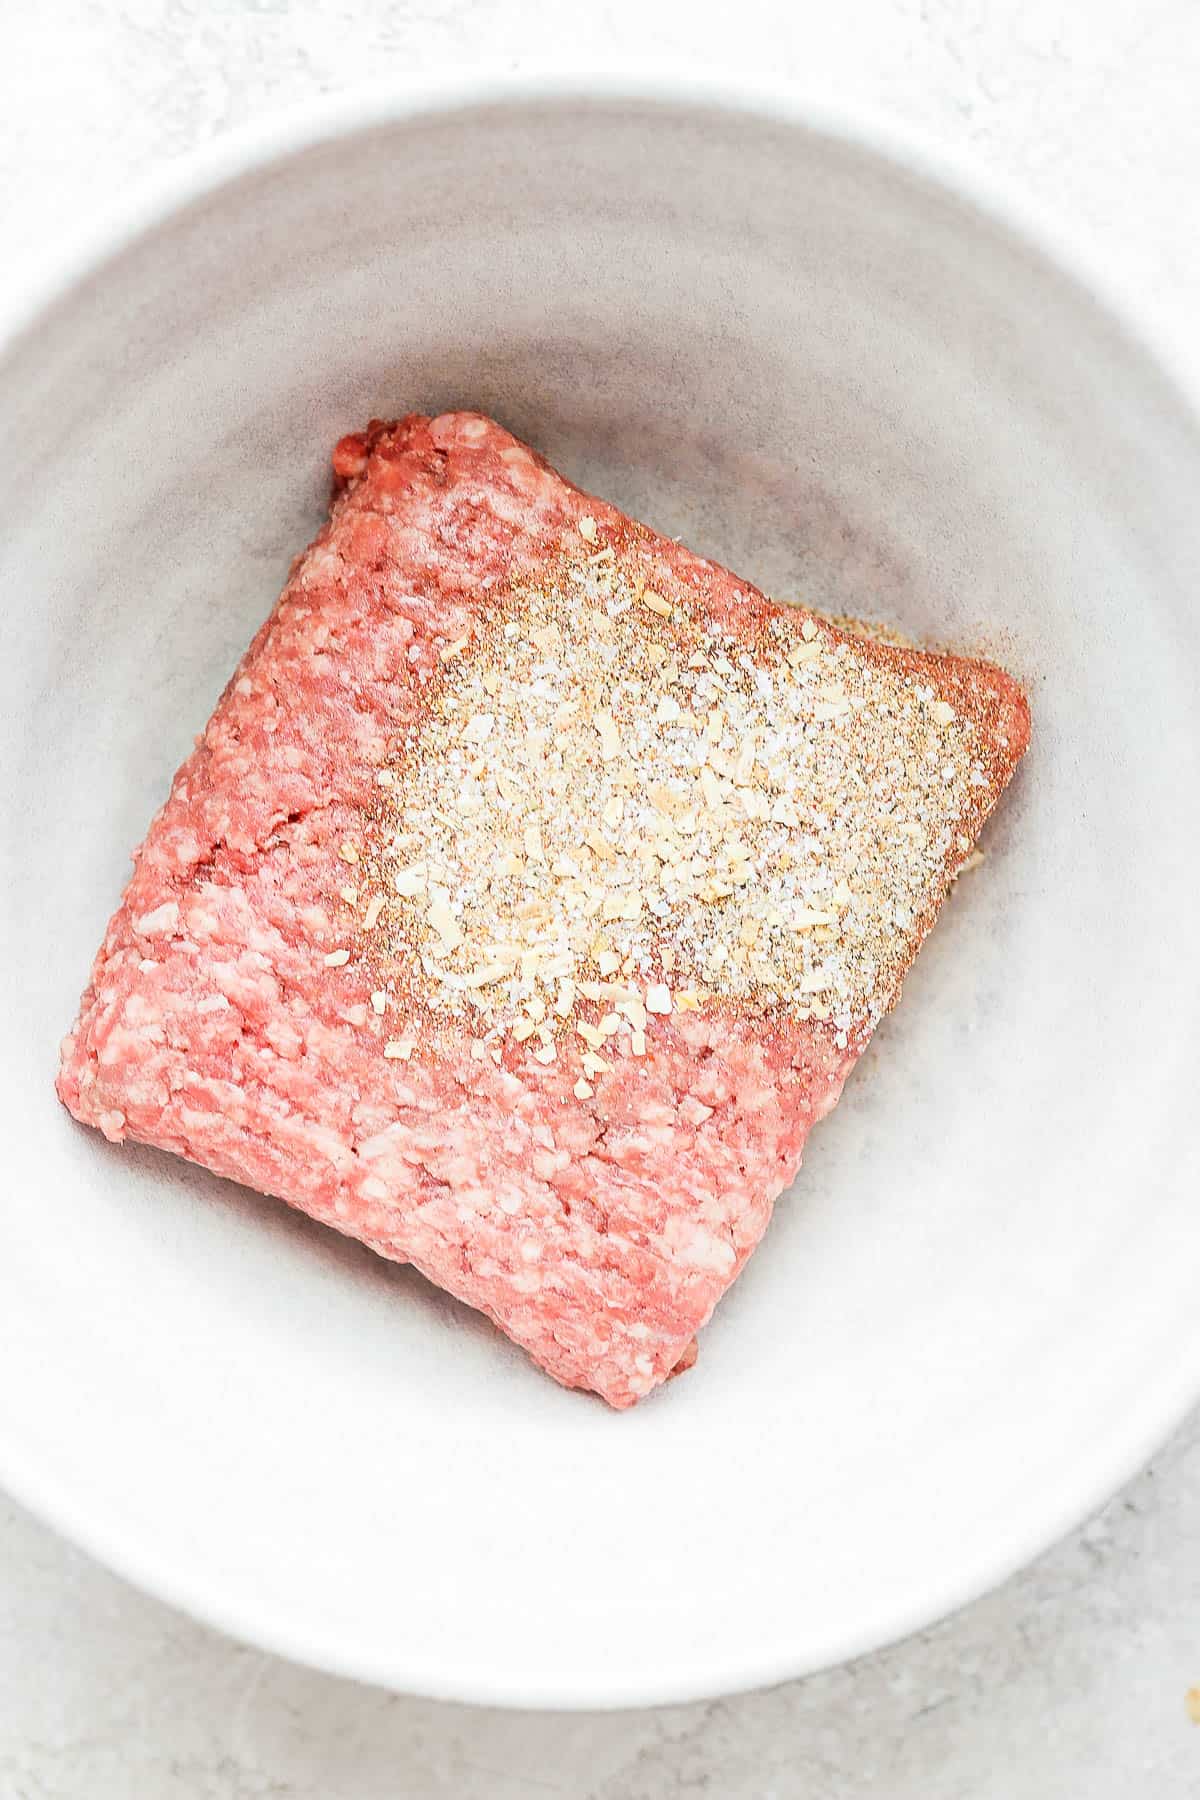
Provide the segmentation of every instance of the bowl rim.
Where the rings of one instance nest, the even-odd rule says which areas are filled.
[[[310,150],[382,127],[494,107],[567,103],[632,104],[681,113],[698,108],[786,126],[868,154],[951,199],[1059,278],[1166,391],[1200,452],[1200,384],[1175,343],[1143,319],[1136,295],[1073,227],[945,143],[866,105],[833,103],[793,82],[699,70],[682,71],[643,62],[633,66],[544,63],[518,70],[481,63],[460,74],[437,72],[295,101],[173,160],[35,264],[16,294],[0,299],[0,364],[12,358],[41,318],[179,212],[250,174]],[[1113,1432],[1039,1515],[1040,1524],[1017,1525],[968,1576],[960,1571],[868,1632],[847,1630],[816,1653],[789,1655],[785,1645],[735,1647],[699,1668],[664,1673],[651,1691],[615,1672],[601,1691],[558,1669],[537,1679],[461,1661],[435,1669],[398,1645],[381,1656],[277,1614],[264,1620],[232,1594],[214,1594],[156,1548],[127,1537],[120,1520],[94,1517],[84,1496],[13,1444],[0,1440],[0,1481],[16,1500],[135,1586],[230,1636],[318,1670],[436,1699],[514,1708],[589,1710],[681,1703],[752,1690],[842,1664],[900,1641],[974,1603],[1052,1547],[1144,1467],[1200,1398],[1200,1320],[1190,1346],[1171,1339],[1159,1382],[1124,1429]]]

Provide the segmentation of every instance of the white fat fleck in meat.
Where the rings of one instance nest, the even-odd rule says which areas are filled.
[[[674,1259],[696,1269],[705,1269],[723,1273],[731,1270],[736,1260],[736,1253],[728,1239],[716,1237],[697,1222],[684,1215],[674,1217],[668,1221],[664,1238]]]
[[[144,937],[171,934],[175,929],[179,920],[179,906],[176,901],[170,900],[145,913],[134,921],[134,928],[138,935]]]

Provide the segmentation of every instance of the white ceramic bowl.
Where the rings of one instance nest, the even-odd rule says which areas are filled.
[[[133,1579],[245,1637],[329,1668],[428,1693],[538,1705],[660,1701],[776,1680],[878,1645],[969,1599],[1041,1549],[1130,1474],[1200,1390],[1200,1229],[1196,1215],[1196,844],[1200,437],[1177,389],[1084,284],[960,180],[874,133],[820,118],[780,93],[596,81],[475,84],[340,106],[215,151],[74,266],[0,355],[4,944],[0,1038],[8,1182],[0,1213],[0,1480]],[[330,444],[371,415],[459,405],[487,408],[583,482],[779,593],[895,622],[913,635],[997,653],[1032,686],[1035,745],[990,835],[987,867],[964,883],[751,1266],[704,1335],[697,1370],[628,1416],[555,1388],[472,1313],[284,1208],[155,1153],[114,1149],[70,1123],[51,1095],[55,1053],[138,837],[234,662],[322,513]]]

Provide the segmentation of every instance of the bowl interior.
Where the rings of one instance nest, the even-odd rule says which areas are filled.
[[[0,567],[5,941],[0,1036],[9,1179],[0,1215],[0,1476],[129,1573],[245,1636],[341,1670],[428,1692],[539,1704],[657,1700],[769,1681],[875,1645],[968,1598],[1049,1541],[1132,1467],[1200,1385],[1195,1137],[1183,1125],[1196,1069],[1195,831],[1199,448],[1194,428],[1164,380],[1099,307],[1023,242],[938,183],[841,134],[715,101],[514,96],[368,118],[250,169],[164,218],[80,282],[0,358]],[[458,405],[491,411],[575,478],[780,595],[896,624],[914,637],[996,655],[1031,686],[1035,744],[987,838],[987,863],[961,886],[752,1264],[703,1337],[697,1370],[627,1417],[555,1388],[470,1312],[280,1206],[153,1152],[113,1149],[68,1121],[51,1093],[55,1054],[145,822],[323,509],[331,443],[369,417]]]

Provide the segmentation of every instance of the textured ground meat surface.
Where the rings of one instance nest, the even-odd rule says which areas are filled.
[[[59,1094],[74,1116],[109,1136],[155,1144],[276,1197],[422,1273],[487,1315],[558,1380],[627,1407],[694,1357],[694,1338],[764,1233],[775,1198],[794,1176],[809,1129],[832,1108],[870,1030],[720,1003],[656,1020],[645,1056],[617,1055],[581,1101],[575,1060],[536,1061],[536,1038],[482,1054],[468,1023],[443,1025],[432,1053],[383,1055],[406,1021],[379,1017],[370,999],[379,971],[342,959],[338,891],[353,873],[340,854],[378,807],[378,770],[421,721],[446,646],[462,639],[510,580],[594,535],[631,529],[613,509],[583,495],[495,424],[470,414],[374,426],[337,446],[332,518],[294,569],[281,600],[250,646],[136,855],[134,873],[105,937],[60,1061]],[[968,836],[994,802],[1028,741],[1028,714],[1017,686],[990,666],[876,645],[860,649],[881,668],[933,681],[988,742],[989,766]],[[644,531],[638,541],[655,557],[659,583],[739,634],[773,607],[739,579]],[[917,923],[909,956],[936,914],[945,883]],[[966,836],[946,861],[946,880],[969,846]]]

